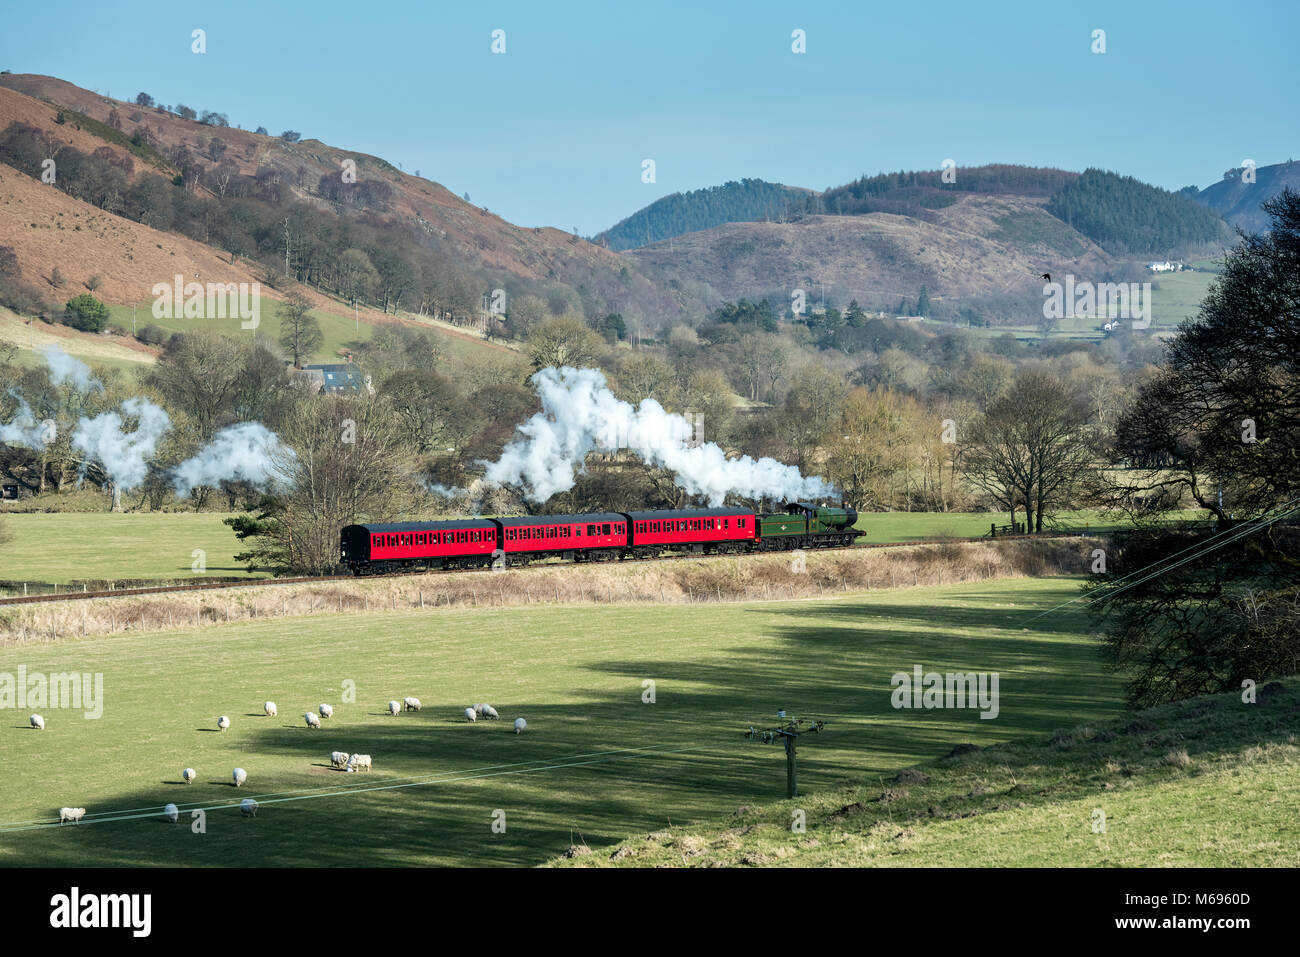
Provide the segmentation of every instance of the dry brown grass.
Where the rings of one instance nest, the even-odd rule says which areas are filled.
[[[744,602],[799,599],[871,589],[943,585],[972,581],[1080,572],[1094,543],[1086,538],[1048,541],[1015,541],[857,550],[850,552],[806,553],[804,571],[796,571],[792,553],[620,564],[536,566],[499,572],[449,573],[330,582],[255,586],[218,590],[8,606],[0,606],[0,644],[52,641],[62,637],[195,627],[257,618],[421,608],[630,602],[641,603]]]

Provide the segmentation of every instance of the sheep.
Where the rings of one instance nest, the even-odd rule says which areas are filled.
[[[401,712],[401,705],[396,700],[390,700],[388,703],[388,710],[390,714],[395,716]]]
[[[43,731],[45,728],[45,723],[43,717],[38,714],[33,714],[29,716],[29,721],[32,728]]]
[[[247,772],[241,768],[235,768],[232,773],[232,777],[235,787],[242,787],[247,778]]]
[[[490,705],[485,704],[483,707],[483,716],[488,719],[498,719],[500,716],[496,709]]]
[[[194,769],[190,768],[186,768],[180,773],[185,784],[192,784],[196,777],[196,773]]]
[[[241,801],[240,808],[241,814],[248,817],[256,817],[257,812],[259,805],[254,799],[246,798]]]
[[[477,720],[478,715],[474,708],[468,706],[464,711],[467,721],[473,722]]]
[[[477,703],[472,706],[474,710],[478,716],[483,716],[484,710],[487,706],[487,704]]]
[[[349,772],[355,772],[363,769],[370,772],[372,765],[372,760],[370,755],[358,754],[352,754],[348,763],[348,768]]]
[[[179,816],[178,806],[173,803],[169,803],[165,805],[163,813],[169,822],[173,823],[177,823]]]
[[[520,734],[526,729],[527,725],[526,721],[521,717],[514,720],[514,730],[516,734]]]
[[[309,711],[304,714],[304,717],[307,727],[311,728],[320,729],[321,727],[321,723],[320,719],[316,713]]]
[[[277,704],[273,701],[266,701],[264,704],[264,708],[266,716],[271,717],[276,717],[278,714]]]
[[[331,765],[336,768],[346,767],[350,757],[348,753],[339,751],[335,751],[331,753]]]
[[[87,812],[85,807],[75,808],[64,807],[60,809],[60,826],[66,821],[70,821],[77,825]]]
[[[421,708],[421,703],[419,699],[415,697],[406,697],[404,700],[404,706],[405,710],[414,711],[419,711]]]
[[[217,718],[217,724],[218,728],[221,732],[225,732],[231,725],[230,717],[222,715]]]
[[[327,719],[332,718],[334,711],[331,705],[327,703],[321,703],[318,708],[319,714],[322,719]]]

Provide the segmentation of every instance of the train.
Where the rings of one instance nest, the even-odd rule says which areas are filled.
[[[521,566],[552,559],[576,563],[656,558],[674,554],[734,554],[851,545],[863,532],[854,527],[859,517],[854,508],[790,503],[782,513],[762,513],[742,508],[708,508],[619,512],[348,525],[340,532],[340,562],[356,576],[405,571]]]

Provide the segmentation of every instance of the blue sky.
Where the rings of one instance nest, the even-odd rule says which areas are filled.
[[[936,168],[948,157],[964,167],[997,161],[1078,169],[1101,165],[1167,188],[1210,184],[1248,157],[1262,166],[1300,156],[1300,77],[1294,45],[1300,33],[1300,3],[865,3],[536,2],[528,3],[349,2],[93,2],[6,5],[0,30],[0,69],[49,74],[125,100],[144,90],[163,102],[225,112],[233,125],[296,130],[339,147],[378,154],[518,223],[598,232],[660,196],[750,176],[819,189],[883,170]],[[191,53],[191,30],[206,30],[207,54]],[[807,53],[791,52],[791,32],[806,31]],[[1106,53],[1091,53],[1093,29],[1106,31]],[[505,30],[506,54],[490,52],[494,29]],[[645,158],[656,160],[656,183],[640,179]]]

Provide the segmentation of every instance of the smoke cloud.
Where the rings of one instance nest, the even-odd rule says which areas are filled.
[[[675,483],[689,494],[704,496],[712,506],[721,505],[729,492],[750,498],[769,498],[789,501],[833,495],[835,488],[818,477],[803,477],[796,468],[765,457],[756,460],[749,456],[728,460],[724,450],[713,442],[690,446],[692,427],[684,417],[666,412],[657,400],[646,398],[636,407],[617,398],[608,387],[603,373],[597,370],[567,367],[542,369],[532,377],[543,409],[517,428],[519,436],[507,445],[498,461],[488,464],[484,479],[487,483],[519,485],[529,500],[539,502],[571,488],[587,454],[596,449],[628,448],[649,464],[672,471]],[[460,490],[432,487],[440,495],[464,494]]]
[[[137,428],[131,432],[124,432],[124,418],[115,411],[105,412],[93,418],[81,418],[73,434],[71,445],[83,454],[87,462],[99,462],[118,491],[129,491],[143,482],[147,473],[147,461],[155,454],[158,442],[171,426],[170,418],[163,409],[146,399],[136,397],[123,401],[122,409],[137,420]]]
[[[31,407],[17,392],[10,390],[9,394],[15,398],[19,404],[13,420],[7,424],[0,423],[0,442],[39,451],[43,449],[47,441],[48,433],[44,424],[37,421]]]
[[[91,371],[86,364],[64,352],[58,345],[51,343],[44,347],[41,352],[48,366],[52,383],[57,387],[70,381],[79,392],[86,392],[92,389],[103,389],[102,383],[91,375]]]
[[[177,495],[189,495],[196,486],[215,486],[225,480],[244,480],[259,488],[265,488],[281,478],[275,462],[294,457],[292,450],[282,445],[275,434],[259,422],[244,422],[218,430],[211,442],[197,454],[173,469],[173,482]]]

